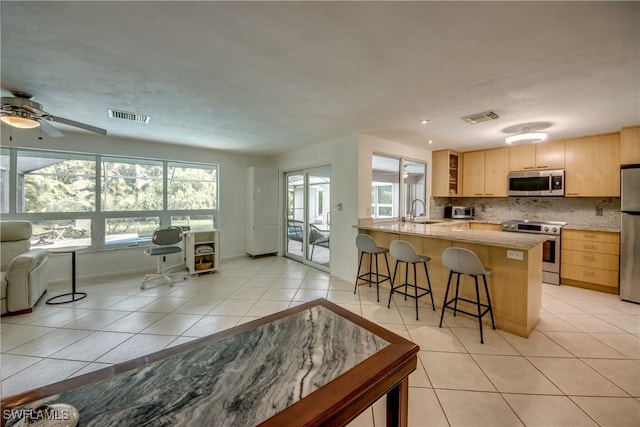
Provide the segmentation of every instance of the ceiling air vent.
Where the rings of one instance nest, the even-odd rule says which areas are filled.
[[[500,117],[498,114],[492,111],[487,111],[478,113],[463,117],[461,119],[470,124],[474,124],[497,119]]]
[[[150,116],[137,113],[122,111],[118,110],[108,109],[109,118],[131,121],[139,123],[148,124],[150,120]]]

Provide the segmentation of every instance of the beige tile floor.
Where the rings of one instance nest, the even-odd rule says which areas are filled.
[[[270,257],[252,260],[247,258],[224,261],[220,272],[194,278],[171,287],[165,285],[139,290],[140,277],[124,277],[96,283],[80,283],[81,290],[89,293],[88,298],[72,304],[49,306],[41,302],[31,314],[1,318],[1,395],[8,395],[85,373],[190,340],[320,297],[324,297],[417,343],[421,347],[418,370],[410,376],[410,426],[640,426],[640,305],[622,302],[616,296],[565,286],[543,285],[543,310],[536,330],[528,340],[501,331],[485,330],[485,345],[480,344],[475,320],[462,317],[445,316],[446,327],[438,328],[439,314],[425,305],[421,308],[420,321],[415,321],[413,302],[395,299],[390,310],[376,300],[374,288],[361,287],[355,296],[352,284],[284,258]],[[384,398],[352,422],[351,426],[378,426],[385,424]],[[68,285],[50,287],[45,298],[67,291]]]

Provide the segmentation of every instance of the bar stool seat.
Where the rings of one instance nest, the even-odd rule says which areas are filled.
[[[466,314],[470,316],[478,318],[479,324],[481,343],[483,343],[483,334],[482,317],[489,312],[493,329],[495,330],[495,325],[490,296],[488,288],[486,276],[492,274],[492,270],[483,266],[475,253],[467,249],[455,247],[450,247],[444,250],[442,257],[442,264],[450,270],[449,278],[447,284],[439,326],[441,327],[446,309],[448,308],[454,310],[454,317],[458,311]],[[459,296],[460,274],[465,274],[474,278],[475,286],[476,300],[470,300]],[[477,313],[471,313],[457,308],[458,301],[463,301],[477,305]],[[481,302],[478,283],[478,276],[482,276],[486,295],[486,303]],[[447,301],[451,283],[454,274],[457,274],[455,293],[455,297]]]
[[[430,295],[433,309],[435,312],[435,308],[427,265],[431,258],[427,256],[422,256],[418,255],[413,246],[407,242],[399,240],[394,240],[390,246],[390,253],[396,260],[396,264],[394,270],[391,290],[387,307],[389,308],[393,293],[398,293],[405,296],[405,300],[410,297],[415,299],[416,316],[416,320],[419,320],[418,309],[418,299],[426,295]],[[424,264],[425,273],[427,280],[427,288],[418,286],[416,264]],[[405,276],[405,283],[396,286],[394,285],[398,267],[402,263],[406,263]],[[409,264],[413,265],[413,284],[408,283],[409,268]],[[408,288],[410,286],[414,287],[414,291],[413,295],[409,293]],[[404,288],[404,291],[399,289]]]
[[[391,278],[389,274],[386,275],[379,273],[378,260],[378,255],[384,255],[384,257],[388,274],[390,271],[387,255],[389,249],[377,246],[377,244],[373,238],[367,234],[359,234],[356,238],[356,246],[361,253],[354,290],[354,294],[356,293],[359,285],[368,284],[370,288],[372,284],[376,284],[377,300],[379,303],[379,284],[389,280],[391,284]],[[360,274],[362,267],[363,259],[365,254],[369,254],[369,271],[362,274]],[[373,271],[373,257],[375,254],[375,274]],[[358,283],[362,280],[365,283]]]

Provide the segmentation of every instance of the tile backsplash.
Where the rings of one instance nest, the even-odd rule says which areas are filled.
[[[522,220],[526,219],[533,220],[564,221],[573,226],[586,227],[619,228],[620,224],[620,198],[576,198],[554,197],[510,197],[506,198],[432,198],[430,207],[431,219],[444,218],[444,205],[450,205],[475,206],[475,218],[479,220],[500,221],[513,219]],[[603,214],[597,216],[597,212]]]

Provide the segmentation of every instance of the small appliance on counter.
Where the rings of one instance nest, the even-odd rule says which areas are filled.
[[[444,217],[452,219],[473,219],[475,215],[475,208],[466,206],[456,206],[446,205],[444,211]]]

